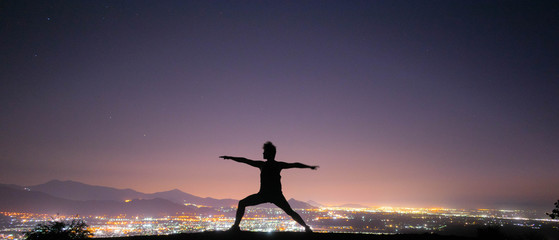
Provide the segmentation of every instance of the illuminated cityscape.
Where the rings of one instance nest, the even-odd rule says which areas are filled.
[[[533,232],[544,234],[550,232],[557,234],[559,227],[559,221],[555,220],[537,218],[535,212],[522,210],[504,210],[482,209],[469,210],[459,209],[427,208],[393,208],[389,207],[367,208],[334,208],[325,207],[316,209],[298,209],[300,213],[316,232],[354,233],[377,234],[418,234],[427,233],[472,236],[476,236],[478,229],[493,227],[509,231],[524,232],[528,233]],[[173,216],[155,217],[131,216],[78,216],[88,224],[95,237],[112,237],[146,235],[161,235],[210,231],[221,231],[226,230],[233,224],[235,208],[220,208],[215,210],[220,214],[192,214],[184,213]],[[246,231],[264,232],[285,231],[303,231],[303,229],[280,210],[273,208],[249,208],[240,227]],[[38,224],[53,220],[73,220],[77,216],[70,216],[7,212],[0,212],[0,239],[23,239],[23,233],[31,229]]]

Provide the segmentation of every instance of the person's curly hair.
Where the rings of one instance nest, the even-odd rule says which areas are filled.
[[[266,141],[268,142],[264,143],[263,147],[264,151],[270,153],[274,158],[276,154],[276,148],[270,141]]]

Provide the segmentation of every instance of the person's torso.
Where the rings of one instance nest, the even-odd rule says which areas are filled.
[[[281,177],[280,173],[282,169],[280,167],[278,163],[274,161],[266,161],[260,169],[261,171],[260,177],[261,183],[260,188],[260,192],[281,192],[282,187],[281,186]]]

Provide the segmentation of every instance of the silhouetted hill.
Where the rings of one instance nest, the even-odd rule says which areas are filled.
[[[4,185],[0,185],[0,209],[2,211],[30,212],[35,213],[47,213],[56,214],[58,209],[63,209],[74,208],[75,201],[59,198],[41,192],[27,191],[23,190],[23,188],[19,189]]]
[[[292,208],[297,209],[316,209],[317,207],[305,202],[296,200],[292,198],[288,200],[288,202]]]
[[[199,205],[219,207],[227,207],[236,206],[239,200],[231,199],[221,199],[207,198],[203,198],[190,194],[181,191],[177,189],[168,191],[155,193],[151,194],[146,194],[146,198],[164,198],[179,204],[190,203]]]
[[[157,216],[174,215],[178,213],[194,213],[198,212],[198,208],[191,206],[187,206],[175,203],[165,199],[158,198],[146,200],[140,199],[141,200],[136,199],[124,204],[124,213],[128,215],[142,215]]]
[[[131,189],[119,189],[101,186],[95,186],[73,181],[65,181],[53,180],[46,183],[27,187],[33,191],[37,191],[49,194],[58,197],[71,200],[79,200],[83,201],[88,200],[99,200],[122,201],[129,199],[139,199],[146,198],[144,193],[141,193]]]
[[[310,201],[305,202],[311,205],[311,206],[320,207],[326,206],[322,204],[312,200],[308,200]]]
[[[157,236],[141,236],[114,238],[95,238],[101,240],[109,239],[116,240],[198,240],[235,240],[240,239],[263,240],[345,240],[349,239],[354,240],[471,240],[476,238],[437,235],[429,234],[420,234],[416,235],[410,234],[386,235],[359,234],[343,233],[315,233],[293,232],[274,232],[270,233],[256,232],[238,232],[240,233],[222,232],[217,231],[215,232],[191,233]]]
[[[204,198],[183,192],[177,189],[149,194],[143,193],[130,189],[119,189],[108,187],[91,185],[73,181],[67,181],[53,180],[46,183],[27,187],[33,191],[43,192],[59,198],[82,201],[92,200],[105,201],[115,201],[120,202],[133,199],[150,199],[159,198],[166,199],[178,204],[190,203],[198,205],[220,207],[227,207],[236,206],[239,201],[232,199],[224,199]]]
[[[11,188],[15,189],[19,189],[21,190],[25,188],[22,186],[17,185],[13,184],[0,184],[0,186],[8,187]]]
[[[118,189],[109,187],[89,185],[81,182],[52,180],[46,183],[27,187],[10,184],[0,184],[0,210],[40,213],[75,215],[120,215],[118,214],[153,216],[166,215],[173,215],[177,213],[205,213],[212,212],[212,208],[204,208],[199,206],[224,207],[236,206],[238,201],[234,199],[201,198],[181,191],[177,189],[149,194],[142,193],[131,189]],[[306,203],[290,198],[289,203],[295,209],[305,209],[316,208]],[[257,207],[276,207],[271,204],[264,204]],[[185,206],[184,202],[197,205],[198,206]]]
[[[358,204],[345,204],[338,207],[347,208],[367,208],[369,207],[364,205]]]
[[[56,197],[69,200],[84,201],[111,201],[122,202],[126,200],[137,199],[152,199],[159,198],[168,200],[177,204],[183,204],[187,203],[204,206],[221,207],[236,207],[239,200],[231,199],[217,199],[208,197],[204,198],[200,197],[175,189],[168,191],[159,192],[148,194],[129,189],[120,189],[102,186],[98,186],[86,184],[74,181],[68,181],[52,180],[46,183],[27,187],[32,191],[42,192],[50,195]],[[317,208],[304,202],[298,201],[290,198],[289,202],[293,208]],[[276,207],[269,204],[258,207]],[[9,185],[21,189],[23,188],[16,185]]]
[[[168,191],[158,192],[151,194],[146,194],[146,196],[163,198],[178,203],[184,204],[185,202],[187,203],[191,202],[196,201],[200,198],[197,196],[183,192],[177,189],[175,189]]]
[[[166,215],[173,215],[177,213],[195,213],[202,210],[192,206],[187,206],[175,203],[168,200],[159,198],[153,199],[136,199],[129,202],[106,200],[96,200],[82,201],[70,200],[52,196],[48,194],[40,192],[17,189],[3,185],[0,186],[0,211],[10,211],[40,213],[53,214],[76,215],[118,215],[122,214],[131,215],[157,216]]]

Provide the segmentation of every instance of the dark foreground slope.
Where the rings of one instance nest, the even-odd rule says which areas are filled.
[[[170,235],[154,236],[141,236],[114,238],[96,238],[96,240],[100,240],[105,239],[110,240],[147,240],[241,240],[245,239],[256,240],[345,240],[349,239],[354,240],[437,240],[472,240],[473,238],[424,234],[412,235],[414,234],[386,235],[357,234],[345,233],[314,233],[292,232],[274,232],[270,233],[254,232],[241,232],[237,233],[225,232],[204,232],[202,233],[190,233]]]

